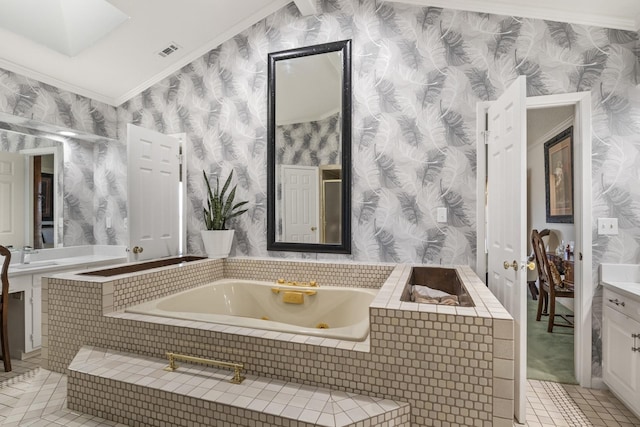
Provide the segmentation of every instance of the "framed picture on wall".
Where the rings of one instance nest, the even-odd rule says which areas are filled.
[[[546,221],[549,223],[574,223],[573,184],[573,127],[570,127],[548,141],[544,145],[545,175],[546,207]]]
[[[41,203],[42,221],[53,221],[53,174],[45,173],[41,173]]]

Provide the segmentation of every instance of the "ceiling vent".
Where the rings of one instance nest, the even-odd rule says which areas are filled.
[[[166,47],[158,52],[158,54],[162,57],[166,57],[173,53],[179,49],[179,46],[175,43],[171,42],[173,43],[170,44]]]

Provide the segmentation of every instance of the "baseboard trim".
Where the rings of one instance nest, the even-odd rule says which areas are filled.
[[[603,378],[599,377],[592,377],[591,382],[591,388],[594,389],[608,389],[608,387],[604,382]]]

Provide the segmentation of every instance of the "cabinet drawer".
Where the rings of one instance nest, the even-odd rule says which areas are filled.
[[[604,306],[608,307],[625,315],[639,322],[640,322],[640,301],[631,298],[627,296],[622,295],[607,288],[605,288],[603,294]]]

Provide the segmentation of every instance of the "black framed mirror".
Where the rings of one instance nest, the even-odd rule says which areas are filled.
[[[268,54],[268,135],[267,158],[267,249],[283,251],[351,253],[351,39],[272,53]]]

